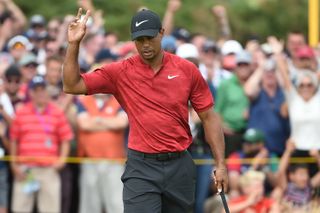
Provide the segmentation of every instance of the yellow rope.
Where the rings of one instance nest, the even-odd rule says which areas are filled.
[[[36,162],[51,162],[57,159],[57,157],[39,156],[17,157],[13,157],[9,155],[0,158],[0,161],[5,161],[9,162],[13,161]],[[93,158],[73,157],[70,157],[66,158],[66,163],[68,163],[79,164],[83,162],[98,163],[102,161],[107,161],[121,163],[123,163],[127,160],[124,158],[115,159],[99,158]],[[259,161],[259,163],[263,163],[278,164],[280,159],[278,158],[264,158],[260,159],[252,158],[244,158],[242,159],[228,159],[225,161],[229,164],[251,164],[255,162]],[[290,159],[290,163],[315,163],[316,159],[312,157],[295,157]],[[212,159],[194,159],[195,164],[198,165],[211,165],[215,163],[216,162]]]

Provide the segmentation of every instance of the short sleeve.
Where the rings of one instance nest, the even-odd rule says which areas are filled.
[[[213,106],[213,98],[209,88],[206,82],[197,68],[192,66],[191,68],[192,70],[192,74],[191,91],[190,100],[192,105],[196,112],[202,112],[208,109]]]
[[[82,74],[81,75],[84,81],[87,88],[87,93],[88,95],[100,93],[113,94],[117,93],[116,92],[116,82],[119,75],[119,74],[123,68],[124,67],[123,62],[116,62],[114,63],[108,64],[96,69],[93,71],[88,73]]]

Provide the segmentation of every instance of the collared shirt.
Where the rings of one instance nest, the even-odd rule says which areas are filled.
[[[152,153],[181,151],[186,149],[192,143],[192,137],[188,123],[188,103],[189,99],[196,112],[206,111],[213,106],[213,99],[207,84],[196,67],[192,63],[170,53],[164,52],[164,56],[161,69],[156,73],[151,69],[151,67],[143,62],[139,55],[134,56],[128,59],[101,67],[93,72],[81,75],[87,87],[88,94],[101,93],[110,93],[114,95],[128,116],[130,125],[129,142],[128,147],[142,152]]]
[[[11,140],[17,141],[17,155],[20,156],[41,156],[41,157],[45,156],[50,157],[59,156],[59,144],[64,141],[69,142],[73,137],[73,133],[69,124],[62,110],[61,110],[56,106],[52,103],[49,103],[46,108],[42,113],[38,112],[32,103],[30,102],[21,107],[16,113],[16,116],[14,120],[10,129],[10,136]]]
[[[246,128],[247,122],[244,115],[246,111],[249,107],[249,101],[246,95],[245,95],[243,87],[240,84],[236,76],[233,76],[228,79],[222,82],[217,92],[216,106],[215,108],[218,113],[222,116],[224,122],[228,127],[237,132],[242,130]]]

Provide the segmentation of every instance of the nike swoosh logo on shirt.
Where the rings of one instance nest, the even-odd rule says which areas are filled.
[[[135,27],[137,27],[141,25],[143,23],[147,22],[149,20],[144,20],[140,22],[136,22],[135,25]]]
[[[168,76],[169,81],[170,80],[175,78],[179,76],[180,75],[171,75],[173,76],[169,75]]]

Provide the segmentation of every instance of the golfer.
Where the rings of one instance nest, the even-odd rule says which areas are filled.
[[[184,213],[191,212],[194,203],[195,185],[195,164],[186,150],[192,141],[188,120],[188,105],[189,101],[198,114],[203,123],[207,140],[214,154],[216,171],[215,182],[219,190],[227,189],[227,175],[224,157],[224,142],[220,122],[213,110],[213,100],[207,84],[196,67],[192,63],[172,54],[166,52],[161,49],[161,42],[164,32],[159,16],[150,10],[142,10],[133,16],[131,23],[131,37],[135,44],[139,54],[124,60],[106,65],[86,74],[80,74],[78,61],[79,45],[86,32],[86,24],[91,12],[87,11],[83,19],[79,19],[83,13],[81,7],[74,21],[68,27],[68,45],[63,70],[63,88],[66,93],[77,94],[87,94],[106,93],[113,94],[126,112],[129,118],[130,130],[128,149],[128,157],[122,180],[124,184],[123,197],[125,213]]]

